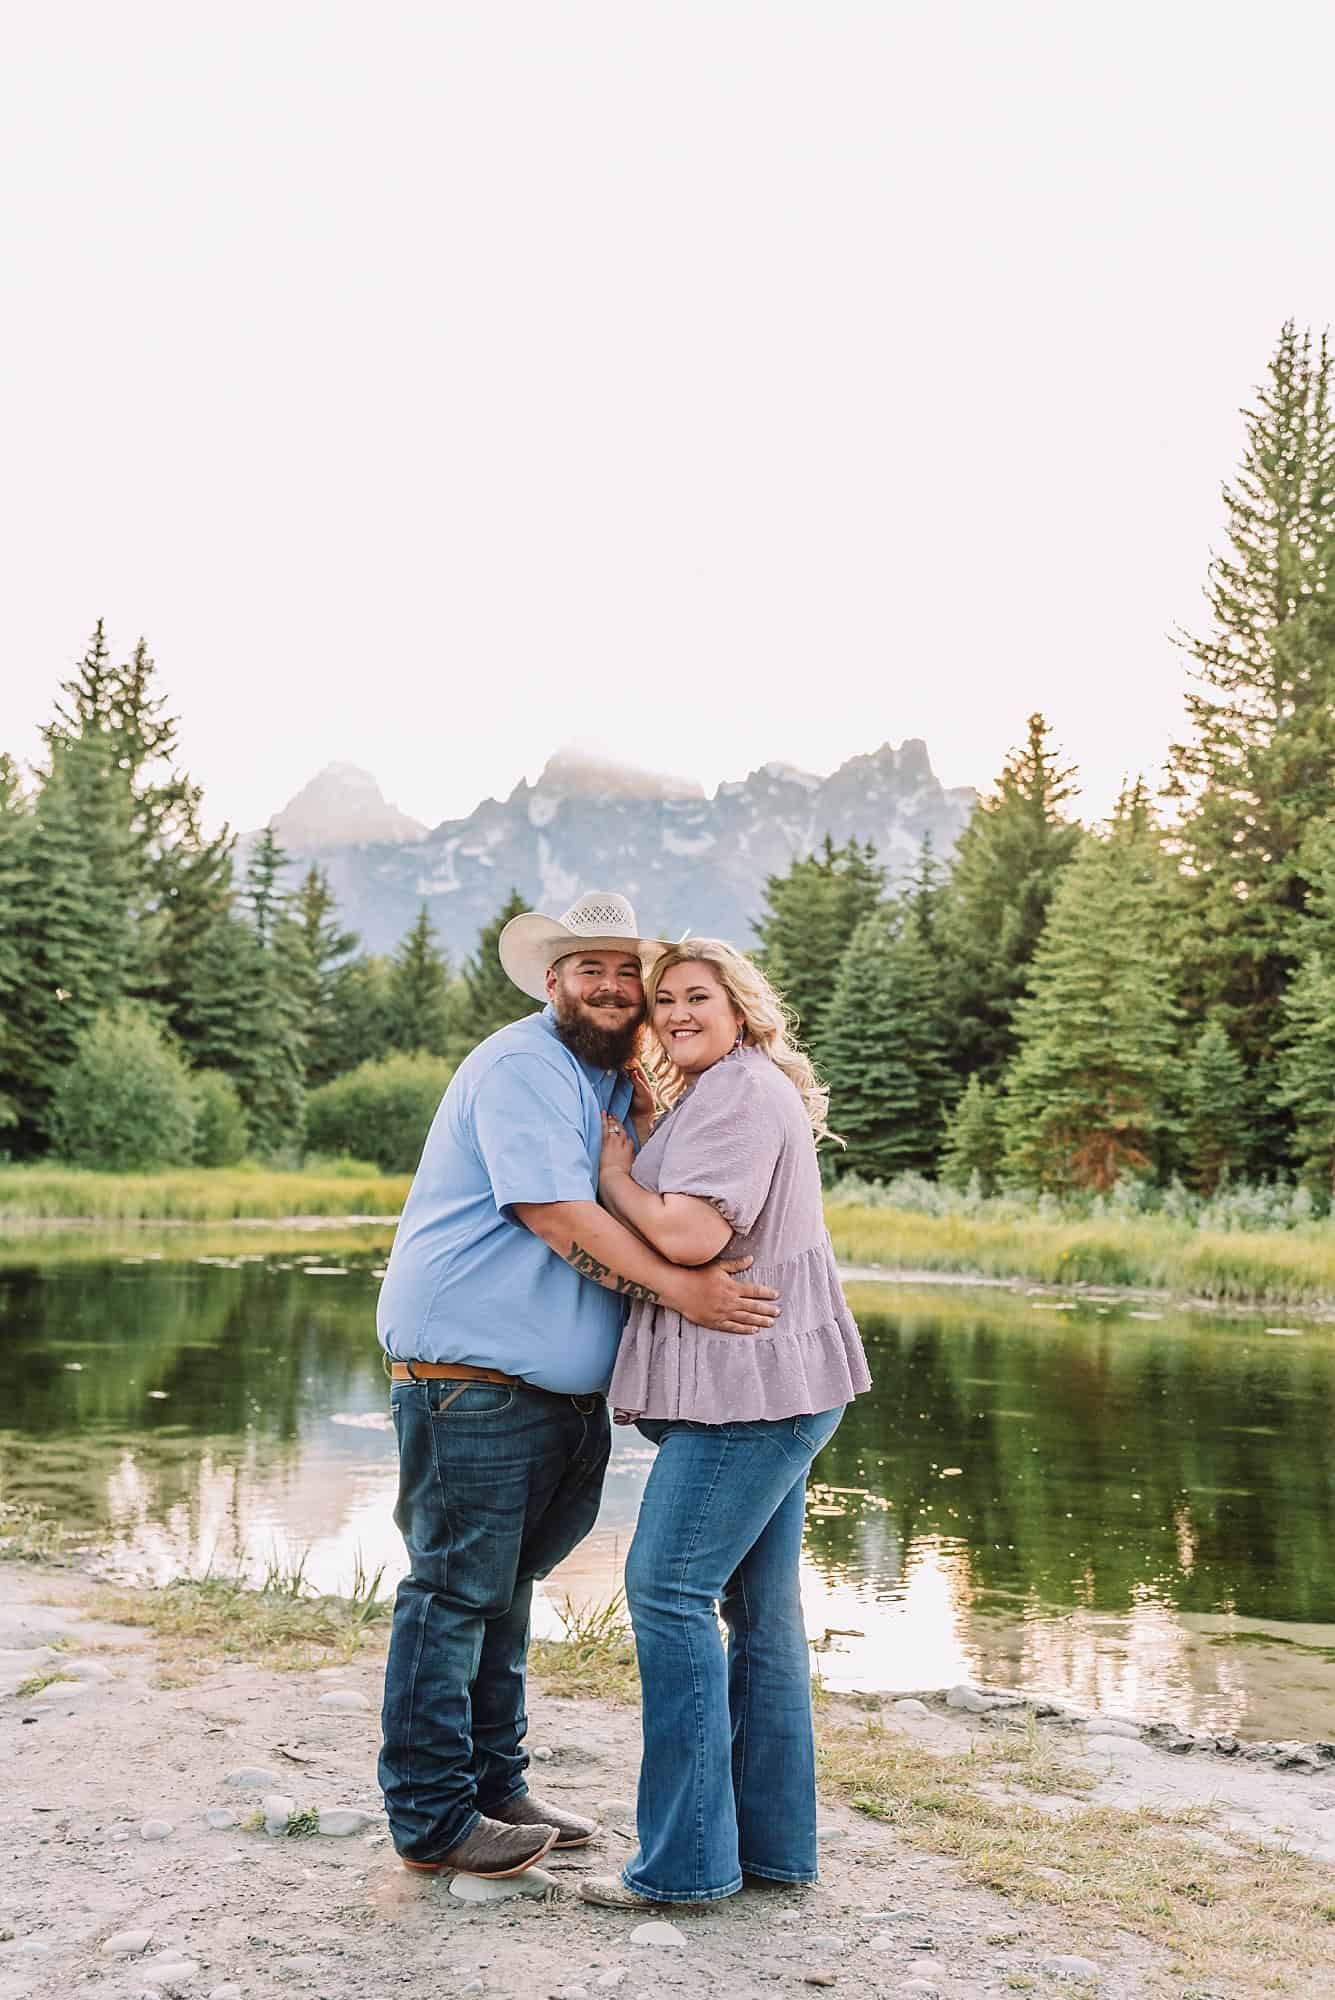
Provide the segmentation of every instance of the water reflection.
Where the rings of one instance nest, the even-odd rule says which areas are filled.
[[[1137,1316],[1092,1301],[1057,1315],[1046,1300],[864,1287],[852,1294],[877,1378],[817,1463],[808,1523],[803,1593],[816,1662],[831,1687],[916,1688],[975,1676],[1047,1690],[1081,1702],[1266,1735],[1329,1735],[1335,1685],[1335,1475],[1328,1448],[1335,1389],[1335,1336],[1322,1327],[1278,1340],[1259,1321]],[[397,1576],[402,1552],[390,1519],[394,1445],[371,1327],[373,1259],[286,1258],[66,1266],[0,1273],[0,1468],[10,1493],[39,1500],[107,1546],[119,1568],[154,1578],[299,1560],[321,1587],[346,1587],[354,1559]],[[551,1627],[554,1597],[604,1599],[616,1587],[652,1448],[619,1431],[599,1528],[552,1582],[543,1616]]]

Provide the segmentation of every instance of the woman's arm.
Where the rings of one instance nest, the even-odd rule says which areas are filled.
[[[741,1277],[753,1259],[717,1261],[704,1269],[687,1269],[667,1261],[594,1201],[513,1204],[515,1216],[583,1277],[627,1298],[665,1305],[692,1322],[719,1332],[746,1335],[768,1330],[779,1314],[778,1293]]]
[[[732,1228],[711,1202],[699,1196],[678,1194],[662,1196],[638,1185],[629,1173],[636,1154],[629,1138],[617,1121],[605,1115],[599,1171],[599,1194],[606,1207],[674,1264],[690,1266],[705,1264],[718,1255],[732,1237]]]

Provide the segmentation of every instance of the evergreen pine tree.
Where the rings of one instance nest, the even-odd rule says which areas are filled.
[[[335,1015],[341,970],[358,945],[358,936],[338,922],[337,905],[325,873],[312,863],[291,901],[291,917],[297,931],[305,1017],[307,1084],[313,1089],[337,1074],[338,1044]]]
[[[459,984],[452,990],[450,1052],[458,1058],[495,1031],[537,1010],[537,1004],[512,983],[499,962],[498,947],[501,932],[514,916],[524,913],[528,905],[513,888],[497,915],[480,931],[475,949],[463,962]]]
[[[360,955],[336,969],[330,1004],[330,1028],[322,1056],[329,1079],[346,1074],[366,1061],[384,1056],[391,1046],[389,1034],[389,961],[380,956]]]
[[[907,1170],[931,1171],[940,1146],[943,1117],[953,1090],[935,956],[913,923],[877,909],[859,923],[839,964],[817,1054],[818,1067],[831,1089],[830,1123],[847,1143],[837,1162],[838,1169],[881,1180]]]
[[[945,891],[945,872],[936,857],[931,835],[927,834],[921,844],[918,861],[912,878],[899,899],[907,921],[911,923],[925,944],[935,951],[940,949],[940,930]]]
[[[242,990],[245,1040],[236,1077],[256,1151],[269,1156],[300,1143],[305,1089],[306,968],[300,932],[288,913],[289,898],[280,883],[288,858],[267,826],[249,859],[244,894],[254,975]],[[227,1065],[213,1058],[210,1066],[222,1069]]]
[[[31,910],[28,846],[32,824],[31,803],[26,799],[17,766],[7,754],[0,754],[0,1132],[16,1124],[20,1114],[14,1091],[21,1043],[16,1026],[20,1001],[30,977],[29,954],[32,937],[24,922]]]
[[[973,1075],[948,1120],[940,1166],[940,1179],[963,1193],[977,1174],[982,1193],[989,1195],[995,1191],[1003,1150],[1003,1138],[999,1109],[999,1091]]]
[[[1180,846],[1195,907],[1188,999],[1195,1011],[1221,1010],[1237,1044],[1263,1067],[1274,1045],[1279,995],[1302,949],[1296,926],[1308,893],[1299,854],[1308,827],[1335,811],[1335,414],[1332,408],[1332,358],[1325,337],[1316,345],[1290,322],[1284,326],[1254,407],[1245,412],[1246,445],[1239,477],[1224,489],[1229,543],[1212,564],[1206,593],[1213,626],[1207,636],[1182,639],[1195,664],[1197,687],[1186,697],[1192,737],[1171,752],[1170,792],[1182,801]]]
[[[828,834],[817,854],[794,860],[785,876],[769,876],[765,891],[766,910],[755,927],[760,944],[756,957],[796,1020],[800,1040],[808,1050],[820,1046],[825,1012],[831,1006],[837,969],[856,927],[878,906],[884,893],[885,869],[876,861],[874,847],[851,840],[843,848],[835,848]]]
[[[1002,1114],[1007,1178],[1050,1189],[1111,1187],[1121,1175],[1157,1169],[1175,1129],[1175,1048],[1177,1037],[1174,883],[1157,831],[1150,823],[1143,785],[1122,799],[1106,838],[1089,837],[1060,879],[1030,973],[1029,994],[1017,1007],[1018,1050],[1006,1077]]]
[[[995,1083],[1015,1049],[1015,1017],[1056,885],[1077,851],[1082,831],[1062,810],[1075,793],[1073,767],[1063,767],[1042,714],[1030,716],[1026,744],[1008,758],[991,794],[980,799],[955,848],[939,926],[942,976],[948,982],[950,1011],[955,1024],[955,1061],[962,1074],[976,1073]]]
[[[436,934],[424,902],[418,917],[393,956],[389,975],[387,1005],[390,1046],[408,1052],[421,1049],[436,1055],[446,1054],[450,1026],[447,1002],[448,962],[435,942]]]
[[[1305,1184],[1328,1200],[1335,1194],[1335,970],[1314,954],[1305,960],[1282,997],[1274,1098],[1278,1106],[1292,1116],[1293,1124],[1291,1155]]]
[[[1220,1021],[1209,1020],[1195,1039],[1183,1076],[1183,1119],[1182,1136],[1188,1171],[1193,1182],[1207,1195],[1214,1193],[1224,1178],[1239,1168],[1247,1154],[1250,1093],[1244,1064]]]
[[[199,924],[181,961],[181,984],[175,997],[172,1022],[193,1069],[222,1071],[236,1080],[240,1089],[248,1070],[257,992],[262,980],[262,960],[253,930],[236,907],[236,899],[229,885],[224,885],[214,905]]]
[[[23,839],[22,869],[6,924],[23,973],[6,1020],[7,1077],[2,1088],[16,1126],[14,1145],[21,1154],[40,1151],[49,1136],[48,1118],[54,1092],[63,1071],[73,1059],[80,1037],[102,1005],[120,998],[116,977],[120,964],[114,933],[116,895],[106,896],[96,880],[86,841],[87,824],[71,764],[77,752],[60,750],[37,793]],[[110,945],[112,964],[104,956]]]
[[[207,840],[200,827],[201,793],[178,766],[178,724],[156,684],[156,667],[141,637],[127,661],[113,666],[101,620],[73,677],[62,683],[52,719],[43,733],[54,763],[62,753],[76,757],[114,800],[115,838],[108,849],[105,812],[91,799],[89,846],[98,880],[109,886],[113,866],[124,893],[126,909],[123,946],[124,989],[150,1000],[175,1025],[194,928],[212,900],[233,843],[227,829]]]

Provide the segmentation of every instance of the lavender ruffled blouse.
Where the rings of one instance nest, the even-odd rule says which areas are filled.
[[[870,1387],[871,1380],[858,1330],[844,1299],[823,1212],[817,1158],[805,1106],[791,1081],[759,1049],[742,1047],[705,1071],[656,1127],[633,1164],[633,1179],[655,1192],[689,1194],[711,1200],[734,1230],[723,1257],[755,1259],[745,1278],[778,1290],[783,1311],[771,1330],[749,1336],[722,1334],[702,1327],[659,1304],[634,1303],[620,1345],[608,1397],[614,1408],[657,1419],[686,1419],[708,1424],[785,1418],[839,1407]]]

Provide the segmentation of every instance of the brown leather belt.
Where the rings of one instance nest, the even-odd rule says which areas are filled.
[[[479,1381],[501,1386],[514,1387],[526,1386],[521,1379],[497,1370],[460,1364],[448,1364],[417,1361],[408,1362],[394,1361],[387,1367],[390,1378],[395,1381],[414,1381],[440,1379],[459,1381]]]

